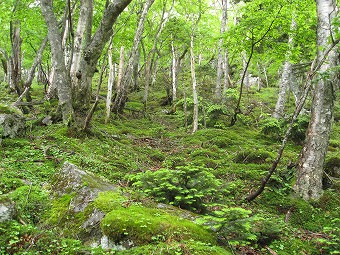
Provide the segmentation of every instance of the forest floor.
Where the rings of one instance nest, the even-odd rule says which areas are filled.
[[[33,108],[27,116],[27,128],[25,137],[2,140],[0,148],[0,201],[9,199],[15,203],[17,215],[12,221],[0,223],[0,254],[199,254],[269,254],[273,255],[312,254],[340,254],[340,216],[339,181],[334,178],[332,183],[326,179],[324,195],[319,201],[307,202],[297,197],[293,190],[296,171],[295,166],[299,156],[308,122],[308,114],[300,116],[279,166],[262,194],[250,204],[245,197],[258,188],[276,156],[289,120],[277,121],[270,117],[277,93],[275,88],[264,88],[260,93],[253,89],[244,95],[242,113],[234,126],[229,127],[230,108],[204,103],[204,111],[200,111],[200,124],[198,132],[191,134],[192,103],[188,100],[187,113],[183,109],[183,100],[178,102],[175,113],[167,114],[171,107],[160,106],[161,96],[155,96],[148,105],[147,114],[143,112],[143,105],[139,102],[142,95],[138,91],[130,97],[124,114],[112,117],[105,123],[105,102],[101,102],[96,110],[89,130],[83,132],[69,129],[60,123],[42,125],[40,120],[54,109],[55,102],[51,101]],[[180,225],[167,229],[167,234],[154,234],[148,239],[135,237],[138,247],[123,251],[109,251],[85,246],[59,222],[52,224],[49,220],[58,200],[50,196],[51,181],[65,161],[73,163],[81,169],[95,174],[116,185],[122,194],[128,194],[130,209],[126,214],[135,213],[142,207],[144,211],[153,210],[157,203],[167,203],[194,214],[195,224],[201,229],[191,231],[207,231],[216,241],[210,241],[191,233],[187,235]],[[340,123],[334,122],[325,166],[329,168],[338,166],[340,159]],[[14,102],[14,95],[1,98],[2,105]],[[39,97],[40,88],[33,88],[33,99]],[[133,237],[141,233],[128,233]],[[340,112],[336,104],[336,115]],[[6,95],[5,89],[0,93]],[[132,231],[138,231],[132,226]]]

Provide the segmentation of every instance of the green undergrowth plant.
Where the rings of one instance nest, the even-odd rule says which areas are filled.
[[[49,196],[47,192],[39,187],[30,185],[30,186],[25,185],[19,187],[7,195],[9,199],[10,199],[14,202],[17,213],[17,217],[24,222],[36,224],[42,219],[44,214],[49,207],[50,206],[49,201]]]
[[[235,162],[238,163],[246,163],[244,164],[251,163],[262,164],[267,162],[267,160],[272,158],[272,157],[271,153],[265,150],[261,149],[246,149],[248,150],[243,150],[237,153],[234,159]]]
[[[134,187],[142,190],[146,194],[155,198],[157,201],[171,204],[179,207],[197,212],[203,212],[206,210],[207,204],[219,199],[222,193],[220,189],[221,183],[208,169],[189,165],[190,166],[180,166],[173,170],[164,168],[153,172],[151,171],[147,171],[136,175],[131,178]]]

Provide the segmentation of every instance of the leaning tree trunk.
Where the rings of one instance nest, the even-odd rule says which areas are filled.
[[[92,92],[91,88],[93,75],[96,71],[97,63],[105,46],[111,37],[113,32],[112,27],[118,17],[122,12],[125,8],[133,0],[116,0],[111,3],[109,3],[104,12],[104,14],[100,23],[90,42],[88,44],[82,56],[81,63],[81,69],[79,73],[77,78],[80,79],[80,87],[76,93],[76,111],[82,111],[84,107],[88,107],[90,100]]]
[[[58,23],[55,16],[54,17],[52,2],[48,0],[41,0],[41,10],[48,28],[48,36],[51,48],[52,58],[52,63],[55,70],[54,80],[52,82],[56,84],[59,101],[59,108],[61,109],[63,121],[65,124],[69,124],[74,118],[74,113],[72,103],[72,99],[71,82],[66,69],[62,47],[62,36],[58,26]]]
[[[117,113],[122,112],[124,107],[127,100],[128,89],[129,89],[132,80],[133,70],[133,66],[135,62],[138,55],[138,51],[139,45],[141,41],[144,29],[144,25],[149,9],[155,0],[148,0],[145,4],[140,18],[136,32],[134,37],[134,41],[129,58],[129,61],[127,65],[120,84],[117,90],[115,100],[113,104],[113,112]]]
[[[297,193],[306,200],[318,200],[322,194],[322,186],[323,166],[328,145],[333,117],[334,99],[334,86],[336,83],[336,77],[335,70],[331,70],[336,66],[336,62],[338,55],[335,48],[329,54],[327,59],[320,68],[320,74],[315,85],[311,113],[311,118],[307,132],[306,140],[302,150],[297,169],[297,181],[295,187]],[[317,32],[318,58],[318,62],[322,61],[325,49],[330,45],[331,31],[334,31],[331,24],[332,20],[336,15],[336,1],[324,0],[316,0],[318,21]]]
[[[294,41],[293,35],[291,34],[290,33],[288,40],[288,50],[286,54],[286,58],[281,77],[279,86],[279,90],[278,99],[276,103],[275,109],[273,113],[273,117],[277,119],[283,118],[284,114],[284,108],[286,101],[287,95],[290,85],[292,81],[292,63],[290,62],[290,58],[291,58]],[[296,23],[293,17],[292,19],[291,27],[290,29],[291,33],[296,29]]]

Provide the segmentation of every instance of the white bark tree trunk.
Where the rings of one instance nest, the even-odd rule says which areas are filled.
[[[71,84],[70,77],[68,76],[64,60],[64,56],[62,48],[62,36],[60,31],[58,27],[58,23],[55,16],[54,17],[52,2],[48,0],[41,0],[41,10],[48,28],[48,36],[51,48],[52,56],[52,61],[55,72],[54,80],[52,82],[56,84],[59,101],[59,106],[61,110],[63,122],[68,125],[74,118],[74,112],[72,104],[72,97]]]
[[[116,87],[116,91],[118,91],[120,88],[122,78],[124,69],[124,62],[125,58],[124,54],[125,50],[124,51],[124,46],[121,46],[120,53],[120,58],[118,70],[118,75]]]
[[[193,51],[194,45],[194,37],[192,34],[191,38],[190,47],[190,55],[191,73],[192,80],[193,96],[194,107],[193,112],[193,126],[192,133],[195,133],[198,129],[198,100],[197,85],[195,69],[195,62],[194,49]]]
[[[225,62],[227,59],[225,54],[223,54],[223,43],[224,45],[223,35],[226,29],[226,26],[228,18],[227,14],[228,6],[228,1],[226,0],[222,0],[222,12],[221,23],[220,34],[220,38],[218,42],[218,53],[217,72],[217,76],[215,92],[215,96],[217,101],[218,101],[219,103],[222,98],[222,89],[223,71],[223,67],[226,67],[227,62],[226,64]]]
[[[111,110],[112,92],[113,87],[115,82],[115,65],[113,64],[112,55],[112,41],[111,41],[109,46],[108,53],[109,72],[108,85],[108,89],[106,101],[106,114],[105,123],[107,123],[110,117]]]
[[[70,70],[71,79],[72,79],[73,86],[75,86],[77,79],[76,75],[79,70],[80,73],[80,69],[81,57],[86,46],[86,43],[90,43],[88,42],[90,41],[84,42],[89,36],[85,33],[88,31],[88,27],[92,27],[93,0],[81,0],[80,11],[80,13],[76,31],[74,39],[74,44],[73,51],[72,62]]]
[[[133,68],[134,63],[135,63],[138,52],[139,45],[141,41],[144,28],[144,24],[149,10],[151,6],[155,0],[148,0],[145,4],[140,18],[136,32],[134,37],[134,41],[129,58],[129,61],[123,74],[121,82],[117,91],[116,97],[113,106],[113,112],[118,113],[122,111],[126,103],[128,90],[130,86],[132,80]]]
[[[276,103],[275,109],[272,115],[274,118],[279,119],[283,117],[284,115],[284,109],[287,97],[287,92],[288,92],[292,82],[292,76],[291,78],[292,70],[292,65],[290,61],[291,56],[292,54],[292,50],[294,42],[294,38],[293,34],[296,29],[296,23],[293,17],[292,20],[290,30],[291,34],[289,35],[288,42],[288,50],[286,54],[286,59],[284,65],[283,70],[280,81],[279,82],[279,88],[278,99]]]
[[[177,73],[177,60],[176,53],[173,40],[172,42],[171,40],[172,61],[172,73],[171,71],[172,77],[172,102],[176,102],[177,98],[177,84],[178,78]]]
[[[314,91],[311,113],[311,118],[307,132],[306,140],[302,150],[297,169],[297,181],[294,188],[298,194],[306,200],[318,200],[322,194],[322,186],[323,166],[327,150],[333,117],[334,99],[334,86],[336,83],[336,71],[331,69],[336,66],[336,62],[338,58],[337,50],[335,48],[328,54],[327,59],[322,65],[319,71],[322,74],[318,78]],[[317,34],[317,41],[318,49],[317,60],[319,64],[323,58],[331,37],[331,31],[334,31],[331,24],[332,19],[336,16],[337,12],[336,7],[336,1],[330,0],[316,0],[318,21]]]

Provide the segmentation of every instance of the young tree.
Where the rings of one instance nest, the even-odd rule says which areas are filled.
[[[334,89],[337,82],[337,74],[335,68],[339,55],[334,47],[329,53],[325,51],[330,47],[330,42],[334,43],[334,35],[336,28],[332,26],[332,21],[337,14],[336,1],[324,0],[316,0],[318,21],[317,28],[317,43],[318,47],[317,58],[317,62],[320,66],[319,72],[319,76],[316,82],[313,94],[313,99],[311,113],[311,118],[307,132],[306,140],[302,150],[297,169],[297,181],[295,187],[296,192],[302,197],[307,200],[318,200],[322,194],[322,186],[323,166],[328,145],[333,117],[334,97]]]

